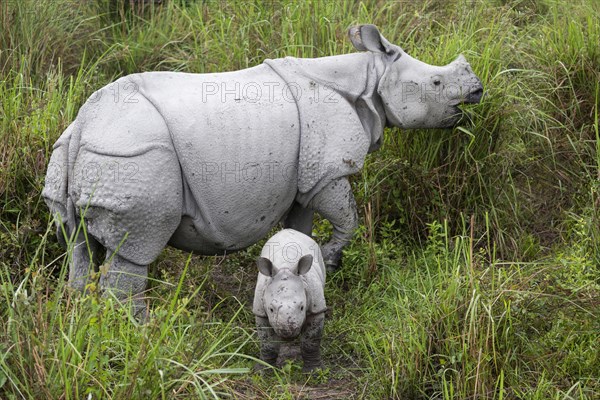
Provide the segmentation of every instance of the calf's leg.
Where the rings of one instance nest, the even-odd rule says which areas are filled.
[[[304,364],[303,368],[303,372],[309,372],[322,367],[320,348],[324,323],[325,312],[313,315],[308,315],[305,322],[301,336],[301,352]]]
[[[255,318],[257,333],[260,345],[260,359],[270,365],[275,366],[279,353],[281,344],[281,340],[269,323],[268,318],[256,316]],[[259,371],[265,368],[263,364],[255,364],[255,370]]]
[[[281,341],[270,324],[268,318],[256,316],[255,318],[258,338],[260,343],[260,359],[273,366],[275,366],[280,349]],[[257,365],[255,369],[262,369],[263,365]]]

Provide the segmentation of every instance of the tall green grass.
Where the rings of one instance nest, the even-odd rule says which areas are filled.
[[[511,263],[492,258],[478,245],[490,238],[473,236],[475,229],[464,229],[462,236],[448,236],[448,225],[432,223],[427,247],[417,250],[393,251],[399,232],[386,230],[384,237],[375,247],[380,277],[366,287],[347,293],[339,290],[340,275],[334,276],[334,284],[330,294],[343,314],[328,326],[340,349],[333,352],[351,351],[348,357],[362,359],[368,373],[356,377],[370,387],[370,398],[408,398],[441,399],[488,398],[493,399],[591,399],[599,394],[597,336],[600,325],[597,316],[597,274],[586,276],[579,272],[589,266],[589,258],[581,257],[581,247],[563,255],[561,265],[543,261]],[[365,282],[359,270],[371,256],[365,251],[366,243],[358,242],[346,252],[359,282]]]
[[[250,331],[240,325],[241,306],[224,321],[213,317],[219,306],[209,312],[193,306],[194,298],[205,286],[201,284],[184,297],[179,295],[185,282],[188,260],[177,285],[169,285],[173,288],[170,299],[156,302],[151,323],[139,326],[127,307],[118,307],[112,298],[100,300],[96,293],[83,298],[70,292],[65,285],[66,258],[48,264],[48,268],[61,270],[57,277],[51,271],[31,269],[26,270],[22,281],[13,283],[5,270],[0,277],[0,295],[3,300],[0,310],[3,320],[0,336],[0,392],[12,398],[123,398],[218,398],[235,395],[235,390],[224,384],[229,376],[248,373],[244,355],[252,338]]]
[[[539,0],[386,2],[370,1],[259,2],[165,1],[160,5],[123,1],[24,0],[0,2],[0,297],[0,398],[292,398],[328,396],[332,398],[499,399],[594,399],[600,395],[599,325],[600,245],[600,143],[598,116],[600,97],[600,26],[597,3],[590,1],[563,2]],[[369,156],[363,171],[352,178],[363,223],[346,254],[342,271],[330,277],[327,289],[328,313],[323,350],[327,370],[311,378],[300,375],[298,364],[287,364],[270,377],[247,374],[257,352],[249,304],[256,272],[252,262],[260,247],[223,259],[191,258],[169,249],[151,268],[150,304],[155,316],[149,324],[141,327],[110,299],[74,296],[64,286],[68,256],[51,235],[48,212],[39,195],[53,142],[75,117],[79,107],[93,91],[122,75],[149,70],[212,72],[240,69],[282,56],[316,57],[353,52],[345,33],[348,26],[358,23],[376,23],[386,37],[423,61],[444,65],[463,52],[486,86],[484,102],[468,108],[463,125],[453,130],[386,131],[383,149]],[[328,236],[327,224],[319,220],[315,232],[320,241]]]

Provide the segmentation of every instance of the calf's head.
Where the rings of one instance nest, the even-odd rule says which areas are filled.
[[[460,118],[462,113],[458,106],[467,103],[479,103],[483,94],[483,86],[462,54],[455,60],[446,66],[435,66],[427,64],[409,56],[399,47],[386,40],[374,25],[362,25],[350,28],[348,34],[355,48],[360,51],[369,51],[381,54],[384,67],[384,71],[380,78],[377,91],[382,100],[388,122],[394,126],[406,128],[444,128],[454,126]]]
[[[263,304],[271,326],[280,337],[290,339],[298,336],[305,321],[307,308],[308,306],[306,293],[303,281],[301,277],[307,273],[310,269],[313,261],[312,255],[304,255],[299,260],[295,272],[288,268],[283,268],[279,269],[272,264],[271,260],[263,257],[258,258],[257,262],[260,273],[272,278],[269,283],[264,292],[263,299]]]

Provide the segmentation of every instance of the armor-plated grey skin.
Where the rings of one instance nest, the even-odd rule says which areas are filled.
[[[259,271],[253,305],[253,312],[256,317],[256,323],[261,349],[261,359],[271,365],[275,365],[282,341],[301,337],[300,343],[305,372],[321,367],[320,344],[326,307],[324,292],[326,270],[319,246],[316,242],[303,233],[290,229],[284,229],[271,237],[266,243],[257,262]]]
[[[446,66],[431,66],[409,56],[399,47],[388,42],[373,25],[363,25],[349,29],[350,40],[361,53],[310,59],[285,58],[266,61],[260,65],[239,71],[210,74],[155,72],[128,75],[94,93],[81,108],[74,122],[65,130],[54,146],[42,195],[54,215],[65,225],[67,235],[75,236],[81,217],[87,232],[76,237],[69,277],[71,287],[84,289],[91,265],[101,247],[106,249],[109,272],[100,282],[102,291],[110,289],[120,297],[134,296],[137,308],[143,309],[140,293],[145,288],[147,265],[155,260],[166,244],[200,254],[221,254],[245,248],[264,238],[279,222],[310,235],[314,210],[333,224],[333,238],[323,246],[324,263],[333,270],[339,263],[343,247],[349,242],[357,225],[356,205],[347,176],[361,170],[366,154],[379,148],[385,124],[409,128],[453,126],[460,117],[459,103],[480,101],[483,86],[462,56]]]

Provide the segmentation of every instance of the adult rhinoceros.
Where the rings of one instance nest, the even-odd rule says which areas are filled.
[[[360,170],[367,154],[379,148],[386,124],[406,128],[436,128],[453,126],[460,118],[459,104],[480,102],[483,86],[462,55],[447,66],[432,66],[410,57],[401,48],[388,42],[372,24],[350,28],[349,38],[360,53],[312,59],[287,58],[270,60],[246,70],[211,74],[155,72],[128,75],[94,93],[55,144],[42,196],[75,241],[69,279],[71,286],[83,290],[94,256],[102,246],[111,265],[100,281],[101,289],[115,289],[122,296],[140,294],[146,286],[147,267],[167,244],[201,254],[221,254],[248,247],[263,238],[279,222],[310,235],[314,210],[333,224],[333,237],[323,248],[324,260],[330,268],[338,265],[343,247],[348,243],[357,225],[357,212],[348,176]],[[88,235],[77,226],[82,217]]]

